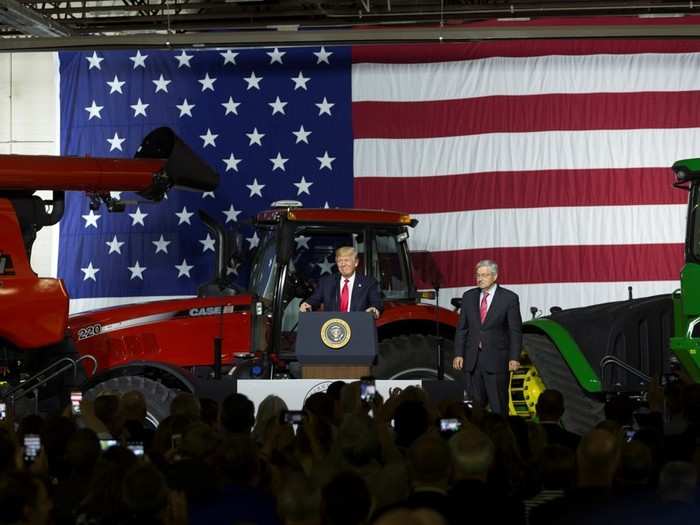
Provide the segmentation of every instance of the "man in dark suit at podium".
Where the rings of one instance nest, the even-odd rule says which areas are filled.
[[[372,277],[363,275],[356,272],[359,261],[355,249],[350,246],[341,246],[336,251],[336,264],[340,275],[329,275],[321,278],[312,295],[300,305],[300,311],[305,312],[319,308],[322,303],[325,311],[338,311],[342,312],[357,311],[366,311],[372,314],[376,320],[379,316],[383,308],[378,282]]]
[[[522,325],[518,295],[513,292],[497,285],[498,267],[494,261],[482,260],[476,266],[477,288],[468,290],[463,294],[460,317],[455,336],[455,354],[453,365],[455,369],[465,369],[466,387],[474,403],[485,407],[487,401],[492,411],[507,416],[508,400],[508,373],[518,369],[522,340]]]

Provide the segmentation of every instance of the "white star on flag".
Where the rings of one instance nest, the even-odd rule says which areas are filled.
[[[240,262],[236,262],[233,266],[229,265],[227,266],[226,271],[226,275],[234,274],[234,275],[238,276],[238,267],[239,269],[241,263]]]
[[[121,254],[121,246],[125,244],[125,242],[122,242],[118,241],[118,239],[116,235],[115,234],[111,242],[105,242],[105,243],[109,248],[109,250],[108,255],[114,253]]]
[[[262,185],[258,183],[257,178],[255,178],[252,185],[246,185],[247,188],[249,188],[250,192],[249,198],[250,197],[254,196],[252,195],[257,195],[261,197],[262,197],[262,192],[261,194],[262,189],[267,185]]]
[[[315,52],[313,53],[317,58],[317,64],[320,64],[322,62],[329,64],[329,57],[334,53],[332,52],[327,52],[323,46],[322,46],[319,52]]]
[[[148,108],[150,104],[144,104],[141,99],[139,97],[136,104],[130,106],[134,111],[134,117],[139,116],[137,115],[142,115],[147,118],[146,109],[147,108]]]
[[[168,88],[167,86],[173,81],[169,80],[166,80],[162,74],[161,74],[159,79],[151,81],[156,85],[155,93],[157,93],[162,90],[163,91],[167,93],[168,93]]]
[[[133,69],[137,69],[135,68],[140,67],[146,68],[145,63],[145,61],[148,56],[149,55],[141,55],[140,50],[137,50],[137,52],[135,56],[129,58],[134,64]]]
[[[301,195],[303,193],[310,195],[310,191],[309,190],[310,186],[314,184],[313,182],[307,182],[303,176],[302,179],[297,183],[292,183],[298,188],[297,195]]]
[[[92,262],[90,261],[87,268],[81,268],[81,271],[85,274],[83,280],[84,281],[90,279],[96,282],[96,273],[101,270],[92,266]]]
[[[257,247],[259,244],[260,239],[259,238],[256,231],[254,231],[253,236],[246,238],[246,239],[250,244],[250,248],[251,250]]]
[[[236,211],[233,205],[234,204],[231,204],[229,209],[227,210],[222,211],[222,213],[226,216],[226,220],[225,223],[231,222],[237,222],[237,216],[243,212],[241,211]]]
[[[281,64],[283,63],[282,61],[282,57],[287,53],[283,51],[281,52],[277,49],[279,48],[274,48],[272,52],[266,52],[267,55],[270,56],[271,60],[270,59],[270,64],[277,62]]]
[[[323,157],[316,157],[316,158],[320,163],[319,171],[320,170],[326,168],[330,170],[332,170],[332,162],[336,159],[335,157],[331,157],[329,156],[327,151],[325,151]]]
[[[162,252],[167,254],[168,252],[167,246],[173,241],[166,241],[161,233],[159,240],[157,241],[152,241],[156,248],[155,252],[156,254],[162,251]]]
[[[174,265],[175,267],[178,271],[178,278],[183,277],[181,276],[191,277],[189,272],[195,266],[191,265],[188,265],[186,259],[183,259],[182,263],[179,265]]]
[[[107,141],[110,145],[110,151],[112,151],[116,149],[123,152],[121,144],[126,140],[125,138],[121,138],[119,137],[117,132],[115,132],[114,137],[111,139],[106,139]]]
[[[120,81],[117,76],[116,74],[111,82],[109,81],[106,82],[107,85],[110,86],[110,95],[113,93],[117,92],[121,94],[123,94],[122,90],[122,86],[127,82],[123,81]]]
[[[291,77],[291,79],[294,83],[294,90],[296,90],[300,88],[304,90],[308,90],[306,85],[307,83],[310,79],[310,77],[304,77],[301,71],[300,71],[297,77]]]
[[[227,172],[232,169],[233,170],[237,172],[238,172],[238,164],[243,161],[241,160],[243,159],[236,159],[233,153],[231,153],[229,158],[225,158],[221,160],[226,164],[226,167],[225,172]]]
[[[183,206],[183,208],[181,212],[175,212],[175,214],[179,219],[178,225],[183,224],[181,223],[186,223],[191,225],[190,219],[194,214],[190,212],[188,212],[186,206]]]
[[[224,65],[228,64],[226,63],[230,63],[236,66],[236,62],[235,58],[239,53],[234,52],[229,49],[225,52],[220,54],[224,59]]]
[[[121,198],[121,191],[110,191],[109,193],[111,198],[115,200],[120,200]]]
[[[186,54],[185,50],[182,50],[181,54],[177,56],[173,57],[178,61],[178,69],[183,66],[185,66],[189,68],[191,68],[190,64],[190,60],[194,57],[191,55]]]
[[[97,220],[101,218],[101,215],[95,214],[93,210],[91,209],[87,215],[82,215],[82,217],[86,222],[86,223],[84,227],[87,228],[91,226],[95,227],[96,229],[98,228],[97,224]]]
[[[148,268],[144,267],[141,267],[138,260],[137,259],[134,266],[128,267],[127,266],[128,270],[131,272],[130,280],[134,280],[132,279],[137,278],[143,280],[143,272]]]
[[[199,240],[199,242],[203,245],[203,249],[202,251],[203,253],[207,251],[208,250],[212,250],[210,251],[215,252],[215,240],[211,237],[209,233],[207,233],[207,235],[205,239]]]
[[[91,106],[83,108],[89,113],[88,121],[89,119],[90,121],[93,117],[97,117],[99,119],[101,119],[102,118],[100,113],[104,106],[97,106],[95,100],[93,100]]]
[[[320,275],[324,275],[326,273],[331,274],[334,263],[328,260],[328,257],[325,257],[321,263],[316,263],[316,264],[321,270]]]
[[[280,100],[279,96],[277,96],[275,101],[273,102],[268,103],[268,105],[272,107],[273,111],[272,110],[272,115],[275,115],[276,113],[280,113],[284,115],[285,113],[284,107],[288,104],[287,103]]]
[[[94,51],[92,56],[90,57],[85,57],[87,61],[88,59],[89,65],[89,70],[93,68],[95,68],[101,71],[101,67],[100,63],[105,59],[101,57],[98,57],[96,52]]]
[[[331,117],[331,108],[336,104],[328,102],[326,97],[324,97],[322,103],[318,103],[314,104],[319,108],[319,116],[324,115],[322,114],[327,114]]]
[[[307,144],[309,144],[308,140],[308,136],[312,133],[311,131],[307,131],[305,130],[303,125],[301,125],[298,131],[292,131],[292,132],[296,137],[296,143],[303,142]]]
[[[145,226],[144,221],[145,217],[146,217],[150,214],[146,213],[142,213],[139,206],[137,208],[135,213],[131,213],[127,214],[132,218],[132,224],[130,225],[134,226],[137,224],[142,224],[140,225]]]
[[[216,134],[212,134],[211,130],[208,127],[206,134],[204,135],[200,135],[200,137],[203,141],[203,148],[205,148],[209,145],[216,147],[215,139],[220,135]]]
[[[244,77],[244,79],[247,83],[248,84],[247,89],[248,90],[252,89],[253,87],[259,90],[260,88],[259,82],[264,78],[262,77],[256,77],[254,70],[250,75],[249,77]]]
[[[215,193],[212,191],[208,192],[203,192],[201,197],[202,199],[209,198],[215,199]]]
[[[255,129],[250,133],[246,133],[246,136],[250,139],[249,146],[253,146],[251,145],[256,144],[262,146],[261,140],[265,135],[264,133],[262,134],[258,132],[257,128],[253,128]]]
[[[212,91],[212,92],[216,90],[214,90],[214,82],[218,79],[209,77],[208,73],[207,71],[204,78],[197,81],[202,84],[202,87],[201,91],[203,92],[208,89]]]
[[[305,235],[302,235],[295,237],[296,247],[297,251],[303,248],[309,249],[309,247],[308,243],[311,239],[311,237],[303,236]]]
[[[187,100],[187,98],[185,98],[182,104],[178,105],[176,103],[176,107],[180,110],[180,114],[179,117],[182,117],[186,115],[192,117],[192,115],[191,110],[197,105],[193,104],[189,104]]]
[[[278,152],[277,156],[274,158],[269,159],[271,163],[272,161],[273,166],[272,171],[274,171],[277,169],[281,169],[282,171],[286,171],[285,167],[285,163],[289,160],[288,158],[284,158],[282,157],[280,152]]]
[[[227,114],[232,113],[238,115],[237,109],[241,104],[234,101],[232,97],[229,97],[228,101],[220,104],[226,109],[225,115],[229,115]]]

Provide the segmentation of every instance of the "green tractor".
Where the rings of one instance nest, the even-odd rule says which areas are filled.
[[[675,186],[689,191],[688,209],[686,222],[685,263],[681,273],[681,289],[673,294],[674,333],[670,341],[670,348],[690,380],[700,383],[700,215],[697,210],[700,205],[700,159],[688,159],[675,162],[672,168],[676,176]]]
[[[511,412],[523,416],[533,416],[538,395],[545,388],[555,388],[563,393],[566,405],[564,424],[570,430],[583,434],[604,418],[603,409],[607,396],[623,393],[644,398],[650,382],[680,374],[695,382],[700,382],[700,211],[700,159],[688,159],[675,162],[672,168],[676,176],[674,186],[689,191],[685,249],[685,264],[681,272],[681,288],[670,294],[634,299],[628,300],[553,312],[550,316],[524,322],[524,352],[523,367],[511,377]]]

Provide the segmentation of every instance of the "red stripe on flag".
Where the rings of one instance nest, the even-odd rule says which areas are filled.
[[[378,45],[352,46],[352,63],[425,63],[455,61],[496,57],[525,57],[551,55],[627,54],[640,53],[679,53],[700,52],[700,41],[685,39],[679,40],[645,39],[572,39],[568,40],[551,39],[507,40],[483,42],[426,44],[407,44],[399,46]]]
[[[700,126],[700,91],[664,92],[559,94],[516,96],[493,96],[454,100],[407,102],[354,102],[352,106],[353,133],[355,139],[368,138],[429,138],[499,132],[531,132],[553,130],[593,130],[691,128]]]
[[[376,177],[361,177],[354,180],[355,207],[373,209],[389,209],[414,213],[434,213],[466,210],[579,206],[595,206],[669,204],[682,204],[686,202],[687,193],[672,187],[673,175],[669,168],[632,168],[626,169],[564,170],[482,173],[445,176],[402,178],[399,185],[394,178]]]
[[[560,246],[493,248],[440,252],[433,252],[434,261],[442,273],[441,288],[473,286],[473,267],[479,260],[494,259],[499,265],[499,282],[506,284],[523,284],[651,281],[678,280],[683,258],[683,244],[648,244],[646,245]],[[420,278],[429,275],[415,260],[424,260],[419,253],[414,261],[419,288],[430,287],[429,278]]]

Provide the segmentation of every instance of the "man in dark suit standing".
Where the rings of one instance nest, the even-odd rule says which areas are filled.
[[[476,266],[476,277],[477,287],[464,292],[462,299],[461,313],[455,336],[455,357],[453,363],[455,369],[465,369],[466,389],[474,403],[483,407],[488,403],[492,412],[507,415],[509,373],[518,369],[522,338],[522,324],[518,297],[515,293],[500,286],[496,283],[498,275],[498,266],[493,260],[482,260]]]
[[[366,311],[378,318],[383,308],[378,282],[372,277],[363,275],[356,272],[359,261],[355,249],[350,246],[341,246],[336,251],[336,264],[340,275],[329,275],[321,278],[312,295],[300,305],[300,311],[305,312],[316,309],[323,303],[325,311]]]

